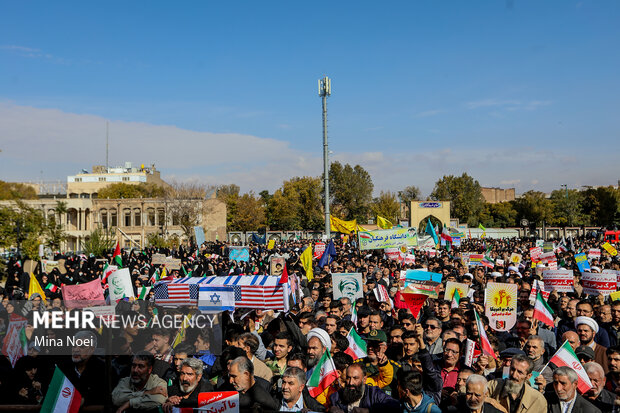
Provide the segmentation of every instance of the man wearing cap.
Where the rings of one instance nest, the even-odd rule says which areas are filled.
[[[582,365],[584,365],[589,362],[593,361],[595,356],[594,351],[591,347],[587,346],[580,346],[575,349],[575,353]]]
[[[495,372],[491,376],[494,378],[500,378],[507,377],[509,374],[512,358],[517,355],[525,356],[525,352],[518,348],[511,347],[504,350],[499,353],[500,365],[496,368]]]
[[[368,383],[379,387],[385,390],[389,394],[391,393],[390,389],[386,387],[392,383],[397,371],[400,367],[400,364],[388,359],[385,353],[387,349],[387,337],[384,331],[380,330],[372,330],[369,334],[367,340],[367,356],[363,361],[365,365],[367,376],[373,379],[374,383]]]
[[[607,348],[595,343],[594,338],[599,329],[598,325],[595,320],[589,317],[581,316],[576,318],[575,325],[582,346],[588,346],[594,350],[594,361],[595,361],[602,366],[606,374],[608,371],[608,362],[606,352]]]

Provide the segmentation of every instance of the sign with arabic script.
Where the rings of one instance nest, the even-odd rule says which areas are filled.
[[[366,250],[392,248],[398,248],[402,246],[413,247],[417,246],[417,233],[415,228],[396,228],[396,229],[365,231],[358,231],[358,237],[360,250]]]
[[[239,413],[239,393],[234,391],[223,391],[221,392],[204,392],[198,394],[198,405],[199,407],[197,411],[203,412],[222,413]]]
[[[418,204],[420,208],[440,208],[442,204],[439,202],[422,202]]]

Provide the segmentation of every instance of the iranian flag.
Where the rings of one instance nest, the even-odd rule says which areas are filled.
[[[321,394],[338,378],[339,374],[331,357],[329,351],[325,351],[319,362],[315,367],[314,370],[307,383],[309,394],[314,398]]]
[[[122,259],[120,247],[119,242],[117,242],[114,253],[112,259],[112,261],[119,267],[117,268],[122,268]]]
[[[454,291],[451,306],[452,309],[457,308],[459,307],[460,301],[460,295],[458,289],[455,288]]]
[[[358,319],[357,315],[356,304],[355,302],[352,303],[351,318],[351,322],[355,325],[353,326],[357,327],[357,323]]]
[[[566,366],[574,370],[578,377],[578,389],[582,394],[589,390],[593,387],[591,382],[583,366],[577,357],[567,339],[549,361],[558,367]]]
[[[444,226],[441,233],[441,238],[449,242],[451,242],[453,241],[451,236],[447,228],[447,227]]]
[[[103,270],[101,278],[102,284],[107,284],[107,280],[110,275],[114,272],[118,270],[118,267],[115,265],[109,265],[106,263]]]
[[[78,391],[57,366],[56,366],[51,383],[50,384],[41,409],[42,412],[57,413],[77,413],[80,407],[82,397]]]
[[[349,343],[349,347],[345,351],[345,353],[351,356],[355,360],[366,357],[367,355],[367,346],[363,339],[359,336],[355,330],[355,328],[351,328],[347,337]]]
[[[53,293],[57,292],[60,289],[57,286],[52,283],[48,283],[45,288],[47,290],[51,291]]]
[[[474,312],[478,329],[480,341],[481,348],[483,353],[492,356],[495,360],[497,357],[486,334],[484,326],[479,317],[477,311],[474,310]]]
[[[145,300],[149,293],[152,287],[142,286],[139,292],[139,296],[138,299],[143,300]]]
[[[554,322],[554,313],[542,296],[540,290],[538,290],[533,314],[533,318],[538,320],[548,325],[553,328],[555,327]]]

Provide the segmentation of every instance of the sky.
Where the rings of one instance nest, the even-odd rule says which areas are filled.
[[[616,185],[620,176],[620,47],[620,2],[616,1],[452,1],[332,1],[138,2],[116,1],[2,2],[0,14],[0,181],[66,181],[66,176],[105,162],[106,121],[109,125],[110,165],[155,164],[166,180],[203,182],[208,185],[235,183],[244,191],[275,190],[293,176],[320,176],[323,166],[321,103],[316,82],[326,74],[332,81],[332,94],[328,99],[328,129],[331,161],[362,165],[372,176],[376,194],[415,185],[427,196],[441,176],[468,173],[485,186],[546,191],[590,185]]]

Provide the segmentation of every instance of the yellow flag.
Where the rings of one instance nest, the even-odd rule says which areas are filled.
[[[189,325],[189,321],[190,321],[192,315],[191,314],[187,314],[184,319],[182,326],[178,332],[173,342],[172,346],[174,349],[178,345],[184,341],[186,333],[186,329]]]
[[[301,262],[303,267],[306,272],[306,274],[308,281],[312,281],[314,277],[313,274],[312,260],[313,256],[312,251],[313,251],[311,243],[303,252],[300,257]]]
[[[602,246],[610,255],[615,256],[619,253],[617,251],[609,242],[605,242]]]
[[[165,266],[163,266],[160,277],[160,279],[162,279],[166,277],[167,277],[167,272]]]
[[[330,225],[331,231],[335,232],[339,232],[345,234],[350,234],[356,231],[357,227],[357,220],[347,221],[342,220],[330,215]]]
[[[357,225],[357,230],[358,232],[361,231],[367,232],[371,230],[365,228],[360,225]]]
[[[385,229],[391,229],[393,226],[393,224],[388,220],[380,216],[377,216],[377,224],[380,228]]]
[[[43,302],[47,302],[45,293],[33,273],[31,273],[30,276],[29,288],[28,295],[29,299],[30,299],[33,293],[37,293],[41,295]]]
[[[270,239],[268,242],[268,244],[267,249],[270,250],[274,248],[275,246],[275,241],[274,239]]]

